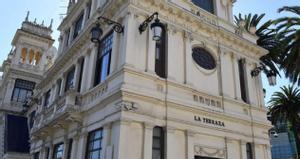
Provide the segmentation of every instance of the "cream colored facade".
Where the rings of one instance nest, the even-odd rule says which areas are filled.
[[[21,134],[26,132],[21,132],[13,138],[9,138],[8,129],[8,122],[7,115],[22,117],[26,117],[24,112],[26,111],[24,99],[29,97],[31,94],[20,93],[16,98],[14,91],[15,91],[17,81],[20,80],[38,84],[43,78],[43,73],[50,67],[54,60],[54,57],[57,51],[53,46],[54,41],[51,36],[52,30],[52,23],[49,27],[43,24],[39,24],[34,21],[29,21],[29,11],[26,18],[22,23],[21,28],[17,30],[12,42],[12,49],[8,55],[8,57],[3,63],[0,70],[2,74],[0,77],[0,159],[29,159],[31,154],[16,150],[15,144],[13,148],[9,148],[8,144],[19,142],[18,148],[27,146],[22,144],[19,139],[27,137]],[[24,131],[27,130],[26,118],[25,120]],[[21,126],[19,125],[9,125],[11,128]]]
[[[103,134],[101,159],[152,159],[152,143],[153,127],[159,126],[164,128],[165,145],[164,150],[166,159],[193,159],[197,156],[225,159],[247,159],[246,148],[246,143],[251,143],[253,150],[253,159],[271,159],[268,131],[270,124],[267,120],[263,97],[261,77],[252,78],[250,72],[259,64],[259,57],[267,53],[264,49],[258,47],[255,43],[257,37],[233,25],[232,12],[233,2],[229,0],[214,0],[215,15],[209,13],[198,7],[188,0],[78,0],[70,3],[68,13],[59,28],[61,32],[60,45],[57,58],[52,68],[46,72],[42,81],[38,86],[35,98],[44,99],[44,94],[51,89],[50,104],[46,108],[43,101],[39,103],[33,102],[29,112],[36,111],[34,126],[31,130],[31,154],[39,154],[40,159],[46,159],[47,154],[52,159],[54,145],[64,143],[63,159],[67,158],[67,153],[70,148],[69,139],[73,139],[70,159],[81,159],[85,158],[89,132],[103,127]],[[90,30],[94,25],[98,16],[105,16],[124,25],[124,33],[119,34],[114,31],[109,75],[104,82],[94,86],[97,53],[98,47],[90,41]],[[167,72],[168,76],[165,80],[155,74],[155,46],[150,29],[140,35],[138,27],[149,15],[157,11],[160,19],[167,27]],[[209,71],[197,66],[192,57],[192,51],[193,47],[203,47],[211,53],[218,66],[214,69]],[[245,59],[246,84],[248,104],[242,101],[241,97],[238,64],[238,59]],[[75,76],[74,89],[65,92],[64,88],[67,74],[71,67],[75,67]],[[74,22],[83,13],[83,27],[77,37],[73,40]],[[111,26],[100,23],[105,35],[112,30]],[[79,86],[81,68],[83,73],[80,92],[75,91]],[[89,2],[92,2],[91,13],[88,17]],[[82,68],[79,63],[82,58],[86,59]],[[57,80],[62,79],[62,86],[58,87]],[[71,37],[67,35],[70,27]]]

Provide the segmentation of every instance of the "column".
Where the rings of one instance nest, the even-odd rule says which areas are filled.
[[[89,69],[87,70],[89,70],[87,78],[87,85],[86,89],[90,89],[94,87],[95,72],[97,59],[98,47],[98,45],[94,44],[94,46],[91,52],[89,59],[90,59],[89,62],[89,67],[88,65]]]
[[[243,159],[247,159],[246,148],[246,143],[248,142],[241,140],[240,143],[240,158]]]
[[[186,159],[194,159],[194,138],[195,132],[190,130],[186,130]]]
[[[83,132],[80,136],[79,143],[77,147],[78,147],[77,150],[76,155],[77,157],[75,158],[79,159],[83,159],[85,158],[86,150],[87,142],[88,132]]]
[[[54,146],[52,142],[49,147],[50,147],[49,152],[49,159],[52,159],[53,157],[54,150]]]
[[[74,28],[72,25],[70,28],[70,32],[69,37],[68,46],[70,46],[70,44],[71,44],[73,40]]]
[[[153,136],[152,138],[153,134],[153,131],[154,125],[149,123],[144,123],[144,139],[143,143],[144,141],[143,147],[144,145],[143,154],[143,159],[152,159],[152,146],[153,138],[152,140]]]
[[[239,57],[236,57],[238,56],[234,53],[232,53],[232,65],[233,69],[234,81],[235,90],[234,95],[235,93],[235,99],[239,100],[243,100],[241,98],[240,85],[239,72],[238,68],[238,64],[237,62]]]
[[[166,127],[166,132],[165,130],[166,138],[165,143],[166,147],[166,151],[165,152],[167,157],[165,158],[168,159],[172,159],[173,157],[176,158],[173,153],[173,151],[172,146],[168,146],[168,145],[172,145],[172,142],[170,141],[174,140],[174,137],[171,136],[173,136],[175,132],[175,128],[170,127]]]
[[[90,57],[89,59],[90,55],[90,52],[88,52],[84,58],[85,60],[83,68],[82,81],[81,88],[81,92],[85,92],[87,90],[87,86],[88,84],[87,79],[88,79],[90,75],[89,74],[89,66],[88,68],[90,61]]]
[[[152,33],[153,34],[151,29],[147,29],[144,33],[145,34],[147,34],[147,42],[146,40],[147,44],[147,61],[148,59],[146,69],[147,69],[146,71],[155,75],[156,74],[155,71],[155,63],[156,43],[152,38],[153,38],[153,37]],[[167,59],[166,60],[167,62]]]
[[[61,87],[60,94],[58,95],[63,96],[65,92],[66,78],[65,73],[63,73],[63,75],[61,79],[62,80],[61,83]]]
[[[187,84],[192,85],[192,82],[190,82],[188,77],[192,77],[194,76],[189,76],[188,73],[188,68],[189,70],[188,65],[189,63],[193,63],[192,59],[189,55],[193,54],[192,53],[192,48],[191,44],[193,40],[193,38],[191,34],[192,33],[187,32],[183,33],[185,34],[185,41],[184,45],[185,43],[184,58],[184,84]]]
[[[78,90],[79,82],[80,74],[80,70],[83,68],[79,68],[82,66],[80,66],[80,62],[81,58],[80,60],[76,62],[75,66],[74,81],[75,81],[74,84],[74,90],[77,91]]]
[[[108,123],[103,126],[104,128],[103,136],[104,136],[103,144],[102,148],[103,152],[101,158],[108,159],[112,159],[113,155],[112,152],[113,154],[113,148],[111,143],[112,137],[111,131],[112,127],[112,123]]]
[[[68,139],[69,138],[65,137],[64,142],[63,154],[63,158],[61,159],[67,159],[68,154],[69,144],[70,144]]]
[[[15,83],[15,79],[12,79],[8,80],[8,81],[5,94],[5,98],[3,99],[4,103],[10,103],[10,101],[11,101],[14,88]]]
[[[72,147],[71,154],[70,158],[72,159],[76,159],[78,157],[76,153],[78,152],[79,141],[80,137],[77,133],[73,138],[73,142]]]

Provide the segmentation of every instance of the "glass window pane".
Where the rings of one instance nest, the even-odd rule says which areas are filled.
[[[101,82],[103,82],[107,77],[109,73],[109,67],[110,59],[109,59],[110,57],[109,56],[111,55],[107,54],[103,57],[102,61],[101,70]]]
[[[158,137],[162,136],[161,135],[161,128],[157,127],[156,126],[153,130],[153,136]]]
[[[27,95],[27,91],[22,89],[21,91],[20,89],[18,100],[18,102],[25,102]]]
[[[158,148],[158,150],[161,146],[160,139],[153,139],[153,148]]]
[[[101,145],[101,141],[99,140],[95,140],[97,141],[94,141],[93,145],[93,149],[100,149]]]
[[[152,153],[152,159],[161,159],[161,152],[158,150],[153,150]]]

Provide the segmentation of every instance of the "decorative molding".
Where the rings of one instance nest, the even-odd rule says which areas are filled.
[[[218,148],[210,147],[199,145],[194,145],[194,151],[195,155],[204,156],[212,157],[223,158],[225,159],[226,150],[223,148]]]
[[[121,101],[115,104],[116,107],[114,107],[118,110],[125,111],[130,111],[134,112],[138,110],[138,107],[136,103],[129,101]]]

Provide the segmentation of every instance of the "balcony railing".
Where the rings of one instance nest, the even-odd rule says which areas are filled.
[[[78,102],[78,93],[74,90],[70,90],[63,96],[57,98],[51,105],[47,107],[43,107],[41,111],[37,113],[33,127],[31,130],[31,133],[34,133],[42,129],[46,126],[55,126],[52,124],[56,124],[68,120],[76,118],[80,120],[78,115],[80,112],[80,108],[81,108]]]

